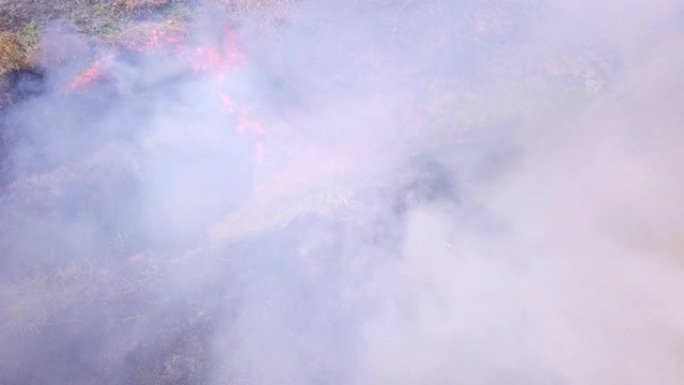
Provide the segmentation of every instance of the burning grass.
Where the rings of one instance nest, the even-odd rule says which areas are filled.
[[[183,22],[175,20],[167,20],[163,21],[152,21],[137,23],[123,30],[116,38],[116,43],[127,49],[138,50],[143,50],[152,48],[159,44],[168,43],[177,43],[183,39],[187,32],[187,24]]]
[[[107,42],[130,51],[144,51],[162,45],[170,46],[177,59],[194,72],[207,73],[207,78],[216,80],[216,98],[222,99],[225,113],[234,116],[238,132],[255,138],[258,160],[257,173],[267,167],[263,182],[256,185],[255,198],[234,211],[227,213],[220,222],[211,227],[210,237],[214,244],[246,244],[253,238],[270,242],[266,237],[275,230],[286,228],[300,219],[347,220],[368,207],[362,199],[370,191],[400,191],[408,196],[420,195],[409,190],[415,177],[410,171],[393,170],[382,175],[371,173],[358,181],[354,172],[356,163],[343,156],[329,156],[326,151],[309,150],[276,135],[273,121],[262,122],[237,98],[233,101],[230,94],[222,88],[224,79],[245,62],[236,33],[231,28],[218,45],[194,46],[187,41],[188,23],[171,18],[121,23],[132,13],[158,7],[165,9],[182,1],[158,0],[126,0],[112,2],[111,6],[94,0],[87,4],[99,4],[96,14],[79,13],[80,0],[69,6],[71,15],[81,15],[95,24],[81,24],[81,31],[88,35],[107,34],[123,25],[122,30],[108,36]],[[100,263],[91,263],[85,258],[45,268],[45,272],[21,275],[0,283],[0,312],[8,316],[0,322],[0,331],[18,335],[49,335],[54,330],[81,322],[101,307],[112,310],[100,313],[107,319],[107,333],[125,333],[148,322],[161,320],[159,307],[174,300],[173,295],[159,295],[161,283],[171,279],[165,276],[196,249],[180,256],[124,249],[128,235],[112,236],[105,255],[96,256]],[[208,322],[184,307],[183,313],[171,321],[173,328],[164,330],[169,343],[145,347],[142,341],[131,338],[137,346],[133,351],[136,372],[130,383],[178,384],[203,382],[202,375],[208,371],[208,338],[202,333],[210,333]],[[410,124],[416,127],[428,127],[437,134],[426,136],[422,130],[411,142],[410,150],[417,153],[430,152],[460,143],[463,139],[455,128],[457,118],[460,126],[477,127],[498,119],[514,107],[489,107],[492,98],[460,97],[448,87],[436,87],[425,96],[424,124]],[[45,206],[52,201],[59,202],[61,181],[70,177],[77,187],[81,178],[94,186],[105,185],[118,174],[106,169],[104,175],[62,169],[45,176],[16,182],[13,187],[27,206]],[[296,0],[214,0],[227,8],[229,17],[237,19],[244,15],[254,16],[248,28],[270,28],[285,20],[288,9]],[[20,35],[6,32],[0,35],[0,74],[29,65],[29,57]],[[98,79],[106,78],[108,69],[105,60],[97,60],[73,79],[67,91],[78,90]],[[210,280],[220,278],[202,277],[204,286],[223,287]],[[34,36],[38,23],[24,29],[27,37]],[[5,45],[15,54],[5,63]],[[82,25],[101,26],[105,28],[83,29]],[[489,28],[486,20],[477,27],[485,30]],[[0,356],[0,384],[3,366]],[[149,297],[161,298],[150,304]],[[197,269],[188,263],[188,270]]]

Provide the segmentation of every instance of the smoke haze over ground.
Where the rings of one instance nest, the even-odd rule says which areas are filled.
[[[72,58],[44,63],[41,73],[19,73],[13,83],[20,101],[2,111],[0,198],[0,384],[594,384],[680,384],[684,382],[684,233],[683,122],[684,7],[676,1],[446,1],[301,1],[265,3],[239,15],[226,15],[216,3],[193,7],[188,36],[137,49],[102,44],[74,34],[63,22],[47,29],[43,56]]]

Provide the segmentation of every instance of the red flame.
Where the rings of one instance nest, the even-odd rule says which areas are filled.
[[[220,44],[210,45],[188,46],[182,34],[161,30],[152,32],[147,40],[127,48],[140,52],[144,52],[163,47],[170,47],[173,55],[195,73],[209,73],[213,79],[218,97],[225,112],[234,116],[237,123],[237,132],[254,137],[257,161],[262,162],[264,151],[264,136],[268,131],[265,126],[251,117],[248,108],[236,105],[230,96],[222,90],[229,73],[244,64],[246,60],[239,41],[239,36],[235,31],[227,29]],[[74,92],[85,87],[94,81],[102,78],[106,75],[103,63],[103,59],[99,59],[72,80],[66,88],[66,92]]]
[[[235,68],[243,64],[245,57],[240,46],[238,36],[233,30],[227,30],[224,35],[222,44],[218,45],[204,45],[198,46],[191,50],[185,49],[183,55],[192,68],[195,72],[201,72],[214,71],[217,76],[223,77],[228,70]]]
[[[74,91],[79,88],[84,86],[103,76],[102,61],[97,59],[94,63],[83,72],[74,78],[74,79],[67,87],[67,91]]]
[[[191,58],[191,63],[192,69],[196,72],[200,72],[207,71],[213,69],[221,68],[223,63],[223,59],[219,53],[218,49],[215,47],[197,47],[194,52],[194,54]]]
[[[148,51],[160,46],[165,45],[173,46],[181,43],[181,37],[177,34],[165,31],[153,31],[149,38],[147,42],[143,43],[140,47],[135,48],[137,51],[142,52]]]
[[[246,108],[237,106],[229,95],[222,91],[225,80],[230,71],[245,64],[245,57],[240,46],[238,34],[231,30],[226,30],[222,44],[217,46],[199,46],[194,49],[188,60],[191,67],[194,72],[211,72],[214,77],[217,92],[224,110],[228,113],[235,114],[238,124],[238,131],[242,133],[249,133],[258,135],[262,135],[267,132],[266,128],[259,122],[252,119]],[[257,140],[257,154],[263,154],[263,141]]]

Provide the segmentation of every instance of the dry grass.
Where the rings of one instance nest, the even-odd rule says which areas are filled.
[[[292,2],[292,0],[216,0],[221,4],[232,9],[244,12],[263,11],[267,11],[272,9],[278,7],[284,6]]]
[[[122,31],[116,38],[116,43],[128,49],[140,50],[141,49],[151,48],[158,44],[163,43],[176,42],[184,37],[187,32],[188,28],[186,23],[175,20],[168,20],[164,21],[154,21],[137,23]]]
[[[130,12],[139,11],[137,10],[152,8],[168,4],[170,0],[123,0],[123,5],[126,10]]]
[[[21,43],[19,37],[14,33],[1,31],[0,34],[0,75],[4,75],[8,72],[21,69],[26,68],[30,65],[29,56],[25,47]]]
[[[282,24],[289,16],[293,3],[297,0],[214,0],[227,11],[227,16],[232,19],[239,20],[245,17],[252,19],[253,25],[248,26],[256,32],[261,32],[270,31]]]
[[[10,90],[12,86],[8,78],[0,75],[0,111],[11,104],[13,100]]]

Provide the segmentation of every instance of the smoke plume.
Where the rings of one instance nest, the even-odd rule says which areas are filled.
[[[447,1],[255,1],[243,11],[230,13],[219,4],[196,4],[187,26],[154,35],[142,42],[107,44],[76,34],[65,22],[50,26],[41,40],[41,69],[15,75],[16,103],[2,111],[0,209],[0,383],[7,384],[509,384],[681,384],[684,380],[684,205],[684,179],[678,176],[684,163],[681,101],[684,96],[683,6],[675,1]]]

